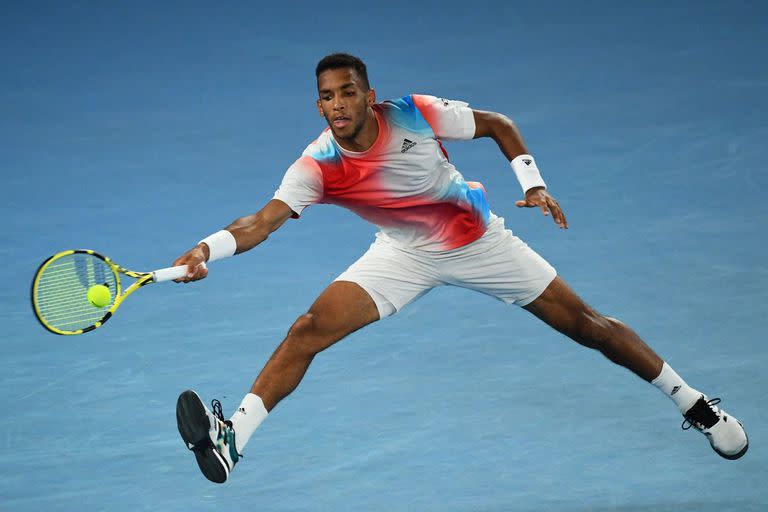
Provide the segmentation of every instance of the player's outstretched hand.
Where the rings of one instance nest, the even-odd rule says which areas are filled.
[[[525,199],[515,202],[516,206],[521,207],[539,207],[544,215],[547,216],[551,214],[554,221],[560,228],[567,229],[568,225],[564,214],[558,202],[542,187],[536,187],[528,190],[525,194]]]
[[[175,280],[175,282],[187,282],[196,281],[205,278],[208,274],[208,270],[205,264],[207,257],[200,245],[199,245],[185,253],[173,262],[173,266],[186,265],[188,266],[188,274],[183,278]]]

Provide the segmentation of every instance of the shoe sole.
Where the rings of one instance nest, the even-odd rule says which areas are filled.
[[[204,476],[211,481],[217,483],[223,483],[228,479],[229,469],[227,463],[214,447],[209,435],[210,422],[204,404],[198,395],[193,390],[187,390],[180,395],[177,401],[176,413],[178,430],[187,447],[194,446],[190,449],[194,454],[199,467]]]

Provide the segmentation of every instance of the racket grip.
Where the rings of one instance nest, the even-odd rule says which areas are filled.
[[[164,269],[159,269],[152,272],[154,282],[161,282],[173,280],[185,277],[187,273],[187,265],[179,265],[181,266],[162,268]],[[205,263],[202,263],[203,267],[205,267]]]

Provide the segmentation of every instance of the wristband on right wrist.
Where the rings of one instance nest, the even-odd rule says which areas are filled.
[[[227,230],[221,230],[199,241],[198,244],[205,243],[209,249],[209,256],[207,261],[210,262],[233,256],[235,254],[237,247],[236,241],[232,233]]]
[[[538,168],[532,156],[528,154],[524,154],[516,157],[510,162],[512,168],[522,188],[524,194],[528,190],[535,187],[547,187],[541,176]]]

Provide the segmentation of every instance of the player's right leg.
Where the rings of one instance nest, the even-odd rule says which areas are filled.
[[[306,314],[300,316],[291,327],[286,337],[275,351],[253,384],[250,392],[260,397],[266,409],[270,410],[297,387],[315,355],[329,347],[349,334],[379,319],[380,315],[373,298],[358,284],[345,281],[335,281],[321,294]]]
[[[353,282],[335,281],[320,295],[307,312],[296,320],[257,378],[237,413],[242,425],[237,426],[243,439],[237,439],[233,422],[224,419],[219,401],[213,400],[213,413],[209,410],[198,395],[190,389],[182,393],[177,402],[177,422],[180,435],[194,455],[202,473],[210,480],[217,483],[225,482],[238,460],[247,439],[275,405],[294,390],[301,380],[315,355],[329,347],[349,334],[379,319],[379,313],[376,303],[362,287]]]
[[[182,392],[177,405],[177,416],[180,432],[188,447],[194,451],[199,466],[205,476],[216,483],[225,481],[251,436],[275,405],[297,387],[315,356],[349,334],[381,318],[392,314],[440,283],[435,270],[432,265],[415,255],[402,250],[378,238],[367,252],[341,275],[320,295],[307,312],[296,320],[255,381],[251,389],[229,421],[225,421],[218,405],[210,412],[198,395],[192,391]]]

